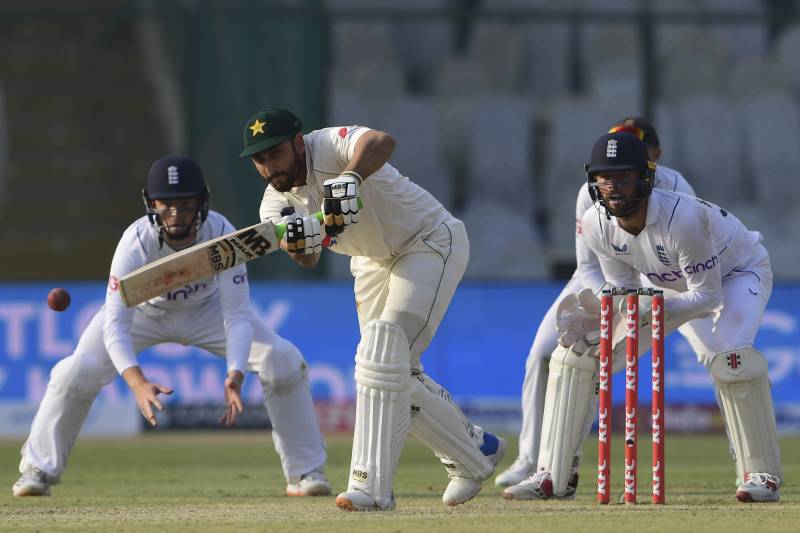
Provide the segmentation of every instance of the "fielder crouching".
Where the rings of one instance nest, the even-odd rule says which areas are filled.
[[[673,291],[665,294],[665,334],[693,319],[711,315],[714,324],[712,353],[703,362],[708,367],[717,388],[725,422],[735,453],[738,485],[735,497],[740,502],[778,502],[783,478],[766,358],[752,346],[772,289],[772,276],[768,253],[761,243],[761,234],[749,230],[730,212],[699,198],[652,188],[655,164],[649,161],[645,144],[626,131],[603,135],[595,144],[586,170],[589,188],[598,209],[587,211],[582,218],[583,237],[599,259],[605,282],[616,287],[639,288],[642,274],[655,286]],[[579,453],[595,415],[599,302],[590,288],[566,302],[558,317],[562,343],[552,355],[537,473],[520,485],[536,498],[562,497],[568,490],[573,461]],[[639,353],[645,353],[650,340],[650,300],[642,299],[639,312]],[[614,370],[624,364],[624,333],[614,332]],[[615,319],[621,328],[625,328],[624,311]]]
[[[120,278],[146,264],[190,246],[235,230],[223,215],[209,210],[209,193],[199,166],[188,157],[168,156],[155,161],[150,170],[144,195],[146,215],[132,224],[123,235],[114,254],[105,303],[83,333],[74,353],[54,366],[47,390],[32,424],[30,436],[22,448],[21,476],[13,487],[14,496],[49,496],[52,486],[59,481],[80,430],[98,393],[120,373],[131,388],[143,417],[154,427],[157,423],[154,408],[163,409],[158,394],[171,394],[171,388],[148,381],[138,364],[135,354],[153,345],[168,342],[199,347],[227,359],[227,377],[224,383],[226,407],[220,422],[231,426],[242,411],[241,388],[245,371],[257,374],[263,387],[265,404],[273,427],[273,439],[288,483],[286,493],[291,496],[328,495],[332,490],[323,472],[327,454],[313,406],[307,375],[307,365],[298,349],[255,316],[250,306],[246,267],[242,265],[196,283],[190,288],[170,292],[130,309],[125,307],[118,290]]]

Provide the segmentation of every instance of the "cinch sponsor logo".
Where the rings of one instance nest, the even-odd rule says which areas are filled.
[[[671,270],[670,272],[662,273],[647,273],[646,275],[650,281],[671,282],[677,281],[684,278],[684,273],[688,275],[703,272],[712,269],[718,265],[718,258],[716,255],[705,261],[692,265],[688,265],[681,270]]]
[[[233,277],[233,283],[236,284],[241,284],[246,282],[247,280],[247,274],[238,274]]]
[[[165,298],[169,301],[174,301],[180,299],[186,300],[190,295],[207,288],[207,285],[204,283],[197,283],[192,285],[190,284],[185,285],[184,288],[179,289],[165,293]]]

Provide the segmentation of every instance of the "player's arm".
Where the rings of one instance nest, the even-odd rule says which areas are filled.
[[[341,174],[354,173],[360,178],[358,185],[388,162],[395,148],[396,142],[394,138],[387,133],[381,131],[368,129],[358,137],[353,147],[351,157]]]
[[[252,314],[250,304],[249,287],[245,265],[240,266],[221,273],[218,278],[220,287],[220,300],[226,336],[226,349],[227,375],[224,384],[225,410],[223,415],[220,419],[220,423],[229,426],[234,424],[238,415],[243,411],[243,403],[241,397],[241,390],[253,339]]]
[[[104,343],[112,363],[134,393],[140,411],[145,419],[153,426],[158,424],[152,407],[162,410],[163,406],[158,398],[158,394],[172,394],[172,388],[149,382],[144,375],[138,363],[130,335],[135,309],[126,307],[119,293],[119,279],[147,263],[147,257],[140,240],[135,233],[136,227],[132,226],[123,236],[118,245],[112,262],[104,309]]]
[[[583,216],[602,216],[594,205],[588,191],[588,187],[584,184],[581,188],[576,201],[576,227],[575,238],[576,260],[577,266],[576,271],[582,286],[590,288],[596,294],[600,291],[605,282],[597,255],[593,252],[586,241],[583,229]]]
[[[323,182],[323,199],[321,210],[324,216],[324,228],[327,236],[335,237],[342,233],[347,227],[358,222],[358,189],[366,179],[387,163],[395,148],[395,141],[388,133],[356,126],[348,128],[331,128],[328,133],[327,141],[331,143],[335,157],[344,167],[339,176]]]
[[[721,275],[718,256],[714,248],[713,237],[709,228],[710,221],[706,220],[707,214],[698,209],[699,218],[688,215],[678,220],[674,233],[676,242],[672,245],[677,247],[679,265],[687,284],[687,290],[674,296],[665,297],[665,311],[670,320],[682,324],[695,318],[706,317],[713,313],[722,303]]]

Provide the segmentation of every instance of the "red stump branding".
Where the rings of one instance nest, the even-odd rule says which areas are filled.
[[[597,499],[599,503],[608,504],[610,497],[610,471],[611,449],[611,422],[612,400],[611,395],[612,353],[613,349],[611,336],[612,322],[613,297],[610,292],[604,291],[601,300],[600,333],[600,341],[599,396],[598,439],[598,490]]]

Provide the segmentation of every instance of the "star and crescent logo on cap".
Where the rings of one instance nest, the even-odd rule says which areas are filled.
[[[266,122],[262,122],[258,119],[257,118],[253,125],[252,124],[249,128],[252,130],[252,134],[254,137],[259,133],[263,134],[264,132],[263,128],[266,124]]]

